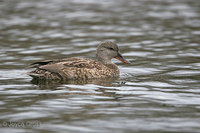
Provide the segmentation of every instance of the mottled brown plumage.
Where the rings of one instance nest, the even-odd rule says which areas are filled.
[[[77,57],[61,59],[49,60],[38,62],[36,62],[30,65],[30,68],[37,68],[27,74],[31,76],[31,77],[39,79],[57,79],[61,80],[78,79],[93,79],[104,78],[119,77],[120,72],[117,66],[111,62],[111,58],[116,58],[120,60],[125,63],[129,63],[128,61],[123,58],[119,52],[118,46],[113,42],[109,41],[107,41],[100,44],[97,49],[96,60],[91,59],[87,58],[77,58]]]

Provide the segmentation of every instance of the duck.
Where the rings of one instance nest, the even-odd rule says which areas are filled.
[[[131,63],[123,57],[120,53],[119,48],[115,42],[111,41],[104,41],[99,44],[96,51],[96,57],[95,59],[87,58],[75,57],[59,59],[47,60],[36,62],[33,63],[29,65],[29,68],[33,68],[35,69],[29,72],[28,71],[28,75],[32,77],[33,79],[37,79],[46,80],[46,79],[51,80],[75,80],[84,79],[82,80],[89,79],[98,79],[111,78],[115,78],[120,76],[120,72],[118,66],[112,62],[112,59],[115,58],[126,64],[127,64]]]

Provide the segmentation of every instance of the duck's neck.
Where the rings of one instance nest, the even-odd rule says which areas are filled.
[[[100,62],[104,64],[114,64],[110,61],[112,60],[106,57],[102,57],[102,56],[97,54],[96,57],[96,59]]]

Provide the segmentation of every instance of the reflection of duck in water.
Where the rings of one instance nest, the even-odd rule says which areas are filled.
[[[117,66],[111,62],[111,58],[115,58],[127,64],[128,63],[130,63],[125,59],[122,56],[119,52],[119,49],[116,43],[109,41],[107,41],[102,43],[98,46],[96,56],[96,60],[85,58],[76,58],[78,57],[60,59],[50,60],[32,63],[29,68],[37,68],[27,74],[31,76],[32,77],[38,79],[57,79],[61,80],[76,79],[93,79],[104,78],[119,77],[119,70]]]

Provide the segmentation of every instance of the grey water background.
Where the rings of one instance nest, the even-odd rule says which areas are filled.
[[[109,133],[114,132],[118,133],[127,132],[179,132],[184,133],[189,132],[193,133],[200,132],[200,14],[200,0],[97,0],[0,0],[0,127],[0,132],[4,133],[19,132],[42,132],[46,133],[53,132],[82,132]],[[97,45],[103,40],[112,40],[117,42],[121,50],[121,52],[132,64],[126,65],[114,59],[113,60],[119,67],[121,71],[121,76],[119,80],[103,81],[95,81],[84,83],[68,82],[70,83],[54,83],[52,82],[39,84],[31,82],[31,78],[24,73],[31,70],[27,69],[28,64],[41,60],[50,59],[72,57],[85,57],[94,58]],[[7,122],[39,122],[38,126],[13,127]]]

